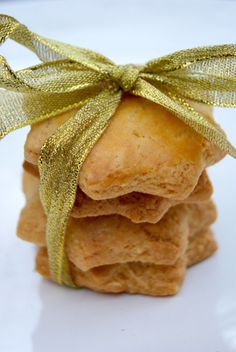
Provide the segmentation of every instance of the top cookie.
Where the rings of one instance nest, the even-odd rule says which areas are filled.
[[[208,165],[213,164],[220,160],[225,155],[219,148],[213,145],[185,124],[178,118],[159,105],[142,98],[126,95],[122,100],[108,127],[94,147],[83,164],[78,181],[80,188],[91,198],[96,200],[114,198],[132,192],[139,192],[182,200],[189,196],[195,187],[202,172]],[[40,149],[47,138],[52,135],[61,124],[73,115],[75,111],[65,113],[57,117],[42,122],[33,126],[29,132],[25,146],[25,161],[37,165]],[[212,119],[212,108],[202,104],[194,104],[195,108],[208,119]]]

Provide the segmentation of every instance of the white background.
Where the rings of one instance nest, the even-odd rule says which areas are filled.
[[[70,290],[42,280],[34,271],[34,262],[35,250],[33,246],[16,238],[15,231],[18,214],[25,201],[21,192],[21,165],[23,158],[23,146],[27,130],[26,128],[7,136],[0,144],[0,328],[0,352],[46,352],[50,351],[115,352],[221,352],[236,351],[236,232],[235,228],[236,204],[236,161],[229,157],[209,170],[215,189],[214,198],[219,208],[219,218],[214,227],[220,246],[218,253],[210,259],[190,269],[183,288],[177,296],[170,298],[155,298],[139,296],[98,294],[85,290]],[[139,63],[172,51],[200,45],[236,42],[236,1],[187,1],[183,2],[146,0],[140,1],[127,1],[123,0],[111,1],[71,1],[6,1],[0,0],[0,11],[16,17],[38,33],[85,47],[101,52],[119,63]],[[14,68],[22,68],[38,62],[32,54],[12,43],[7,43],[0,50],[1,54],[7,57]],[[217,109],[215,113],[217,119],[227,132],[230,139],[236,144],[236,110]]]

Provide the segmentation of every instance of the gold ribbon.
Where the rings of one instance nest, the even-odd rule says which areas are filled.
[[[225,134],[210,121],[196,111],[187,101],[191,100],[215,106],[236,107],[236,45],[221,45],[184,50],[153,60],[142,66],[126,65],[117,65],[100,54],[40,36],[30,31],[22,24],[10,16],[0,14],[0,43],[2,44],[9,38],[33,51],[43,63],[18,71],[11,69],[4,57],[0,56],[0,87],[5,88],[0,91],[0,138],[12,131],[26,125],[35,123],[73,109],[79,110],[54,133],[46,142],[41,149],[39,162],[40,178],[40,195],[47,218],[46,236],[51,274],[54,281],[74,287],[68,267],[68,260],[64,251],[65,236],[69,215],[74,203],[80,168],[88,154],[105,129],[120,102],[123,91],[145,98],[163,106],[200,134],[236,159],[236,150],[226,138]]]

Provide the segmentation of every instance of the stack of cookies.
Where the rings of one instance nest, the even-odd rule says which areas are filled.
[[[76,198],[67,229],[65,249],[70,262],[70,269],[74,283],[79,287],[86,287],[99,291],[116,293],[121,292],[139,293],[157,296],[173,295],[178,292],[185,277],[186,268],[212,255],[218,247],[209,226],[216,220],[216,209],[211,199],[212,187],[205,168],[219,161],[225,155],[222,151],[195,132],[175,116],[160,106],[144,99],[133,96],[125,95],[122,100],[107,129],[92,150],[83,165],[79,177]],[[25,153],[23,187],[26,198],[26,205],[21,214],[18,226],[18,234],[20,238],[37,244],[38,250],[36,261],[36,270],[45,277],[50,278],[45,237],[46,218],[39,198],[39,187],[40,179],[37,165],[41,147],[48,137],[54,133],[58,127],[76,112],[71,111],[33,126],[29,132],[25,146]],[[208,119],[213,120],[211,107],[195,104],[195,108]]]

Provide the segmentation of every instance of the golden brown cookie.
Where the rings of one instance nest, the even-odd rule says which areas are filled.
[[[94,147],[83,164],[79,178],[79,187],[88,197],[98,200],[112,198],[133,192],[140,192],[180,200],[186,199],[196,186],[199,178],[206,166],[213,164],[220,160],[225,155],[218,147],[214,146],[175,116],[157,104],[142,98],[129,95],[125,95],[122,100],[108,127]],[[61,124],[74,114],[69,112],[52,119],[44,121],[32,127],[25,145],[25,160],[32,164],[37,165],[41,146],[48,137],[52,135]],[[212,120],[212,109],[204,104],[194,104],[196,109],[208,118]]]
[[[72,220],[67,236],[67,252],[70,259],[77,267],[84,271],[96,266],[134,261],[167,265],[172,265],[185,252],[188,238],[212,223],[215,219],[215,206],[210,202],[199,205],[180,205],[172,208],[160,222],[154,225],[146,223],[136,224],[122,217],[114,215],[95,218],[79,220]]]
[[[141,193],[135,192],[115,198],[104,200],[93,200],[87,196],[78,188],[77,191],[75,203],[70,216],[77,218],[81,218],[97,216],[118,214],[128,218],[132,221],[136,223],[144,222],[157,223],[171,207],[180,203],[181,202],[175,200]],[[195,203],[205,201],[211,197],[213,188],[205,170],[200,177],[197,185],[194,190],[191,195],[182,202],[186,203]],[[28,164],[24,164],[27,171],[24,171],[23,180],[23,188],[27,199],[33,196],[38,199],[39,179],[35,171]]]
[[[157,296],[175,295],[179,290],[184,279],[186,267],[201,261],[214,253],[217,248],[216,242],[210,229],[206,229],[191,238],[186,254],[181,258],[172,266],[168,266],[134,262],[122,264],[116,264],[97,267],[85,272],[78,269],[74,264],[70,263],[71,272],[74,283],[79,287],[86,287],[96,291],[116,293],[126,292],[143,294]],[[49,279],[50,275],[48,265],[47,251],[46,247],[41,247],[38,252],[36,259],[36,269],[40,274]]]
[[[104,216],[80,219],[75,219],[71,218],[68,228],[66,240],[66,248],[69,258],[76,266],[85,271],[95,266],[132,261],[149,262],[157,264],[168,265],[175,263],[178,258],[183,255],[186,249],[188,237],[193,235],[197,232],[213,223],[216,217],[216,212],[214,204],[210,201],[197,204],[179,205],[171,208],[158,224],[152,224],[146,223],[136,224],[125,218],[118,215]],[[22,211],[17,231],[19,237],[23,239],[40,245],[45,246],[45,235],[46,217],[43,212],[40,202],[29,202]]]

